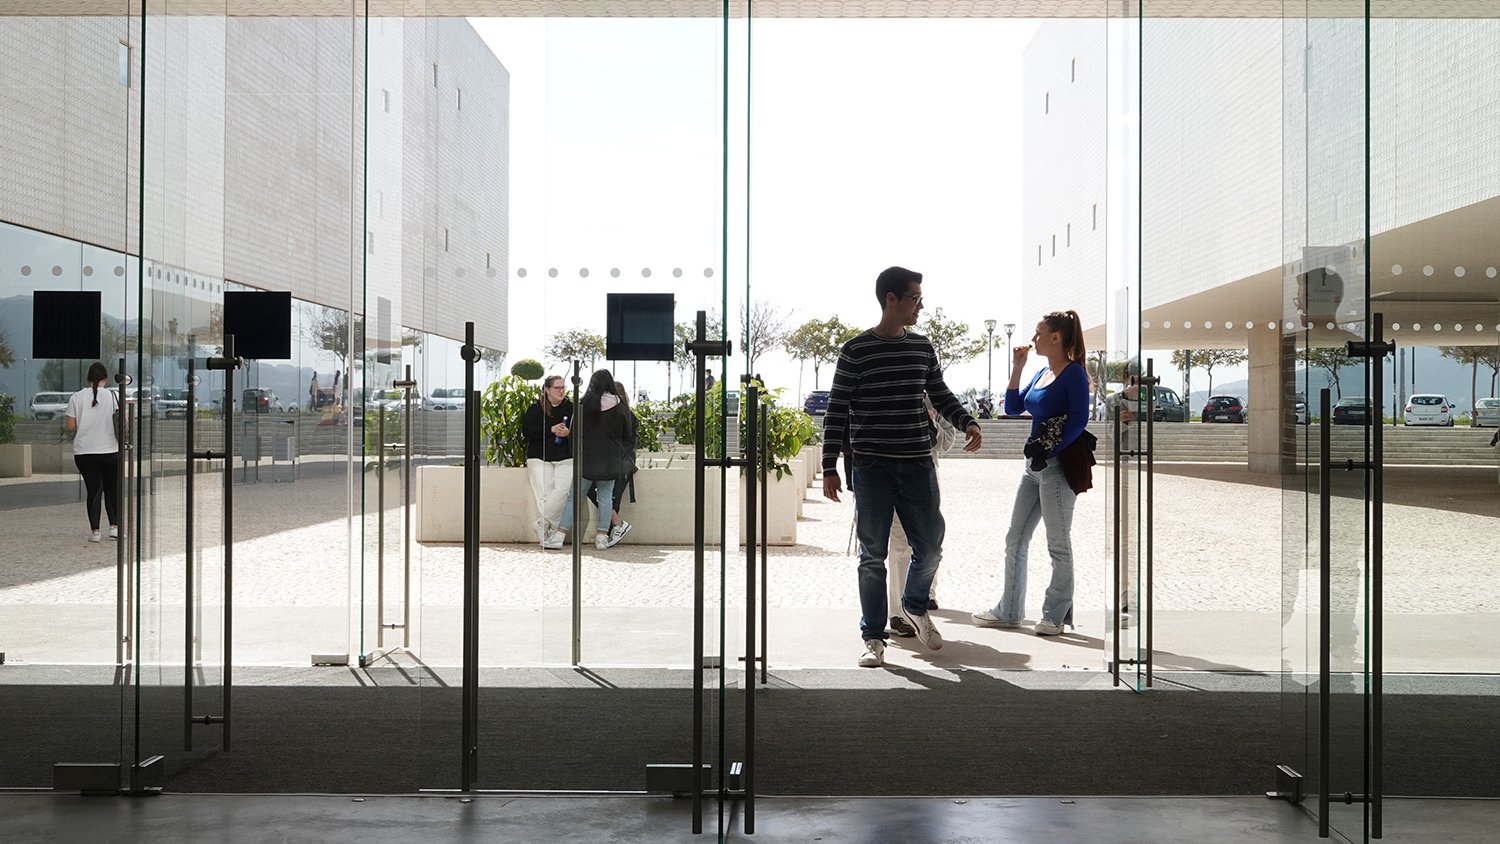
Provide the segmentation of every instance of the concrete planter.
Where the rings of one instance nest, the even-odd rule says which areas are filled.
[[[32,446],[28,444],[5,444],[0,446],[0,477],[15,478],[21,478],[32,477]]]
[[[767,498],[767,543],[776,546],[797,545],[797,521],[803,490],[801,478],[795,471],[778,480],[772,472],[769,478],[769,490]],[[740,477],[739,533],[742,545],[746,530],[745,506],[746,492],[744,478]]]
[[[626,496],[622,514],[634,527],[623,544],[652,545],[687,545],[693,542],[694,475],[690,466],[679,463],[677,468],[642,468],[635,476],[636,501],[633,505]],[[532,525],[538,514],[525,468],[486,466],[480,472],[480,537],[482,542],[535,543]],[[463,467],[452,466],[422,466],[416,471],[415,507],[416,539],[420,542],[461,542],[463,538]],[[709,524],[706,537],[709,544],[719,544],[718,514],[722,509],[719,469],[707,470],[705,504]],[[587,524],[594,525],[594,508],[585,502]]]
[[[62,474],[73,473],[77,471],[73,460],[72,443],[69,441],[29,445],[32,451],[32,471],[36,474]]]

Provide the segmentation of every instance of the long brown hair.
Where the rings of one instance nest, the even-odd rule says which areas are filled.
[[[551,375],[544,378],[542,389],[542,393],[539,399],[539,404],[546,419],[551,419],[553,407],[547,395],[546,391],[553,381],[562,382],[563,378],[559,375]]]
[[[98,397],[99,385],[108,379],[108,371],[102,363],[96,361],[90,367],[87,373],[87,379],[93,390],[92,406],[98,406]]]
[[[1049,330],[1060,334],[1063,347],[1070,361],[1080,363],[1085,362],[1086,354],[1081,319],[1075,310],[1055,311],[1042,317]]]

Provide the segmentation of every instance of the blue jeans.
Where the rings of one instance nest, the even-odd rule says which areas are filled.
[[[991,612],[1001,621],[1018,622],[1023,618],[1026,587],[1028,546],[1039,521],[1045,524],[1048,551],[1052,562],[1052,578],[1046,591],[1041,618],[1059,624],[1072,623],[1074,579],[1070,532],[1076,496],[1069,485],[1056,458],[1051,458],[1041,471],[1031,469],[1028,461],[1017,492],[1010,527],[1005,540],[1004,587],[1002,597]]]
[[[886,626],[889,616],[886,592],[886,559],[893,515],[898,515],[912,549],[910,560],[895,561],[897,565],[908,565],[905,591],[900,602],[913,615],[926,615],[930,586],[939,566],[945,529],[936,474],[931,460],[892,460],[854,455],[849,488],[854,492],[857,536],[859,541],[858,585],[862,614],[860,625],[863,639],[887,639]]]
[[[600,500],[608,502],[612,500],[615,480],[591,480],[584,478],[582,482],[585,496],[591,490],[597,490],[597,494]],[[570,530],[575,526],[572,512],[575,488],[570,487],[561,512],[560,524],[564,530]],[[597,527],[598,531],[607,533],[610,529],[611,515],[611,507],[597,507]]]

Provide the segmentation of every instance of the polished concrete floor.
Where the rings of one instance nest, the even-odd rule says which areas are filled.
[[[147,842],[159,844],[213,841],[234,844],[464,842],[622,842],[715,841],[722,836],[730,841],[913,844],[1064,841],[1097,844],[1214,842],[1218,844],[1271,844],[1318,841],[1316,822],[1299,807],[1261,797],[1167,798],[762,798],[757,801],[755,835],[744,834],[743,805],[706,802],[702,836],[692,834],[690,801],[636,796],[580,797],[492,796],[173,795],[151,798],[83,798],[72,794],[0,794],[0,839],[12,844],[39,842]],[[1500,816],[1500,801],[1389,799],[1386,805],[1385,842],[1492,842]],[[1357,813],[1337,818],[1351,841],[1363,840]]]

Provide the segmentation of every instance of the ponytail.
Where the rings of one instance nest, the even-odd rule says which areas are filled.
[[[1074,309],[1065,311],[1048,313],[1043,319],[1050,330],[1060,334],[1063,348],[1069,360],[1073,362],[1084,363],[1087,357],[1080,317]]]
[[[87,373],[87,379],[92,387],[93,393],[93,398],[91,406],[98,406],[98,393],[99,385],[107,380],[108,376],[108,372],[102,363],[96,361],[90,367]]]

